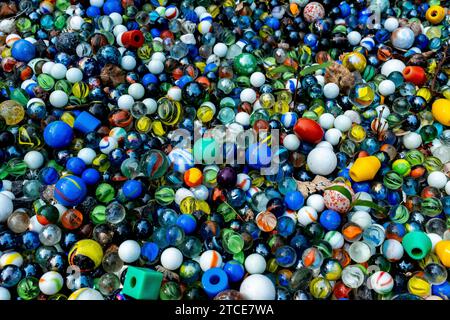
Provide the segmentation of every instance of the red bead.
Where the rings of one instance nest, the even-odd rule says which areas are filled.
[[[422,67],[416,66],[407,66],[403,71],[402,73],[406,81],[409,82],[413,83],[418,86],[422,86],[426,81],[427,79],[425,71]]]
[[[138,30],[131,30],[133,31],[128,31],[123,33],[121,39],[121,40],[123,44],[126,48],[131,48],[136,49],[141,47],[144,43],[144,37],[142,31]]]
[[[324,136],[324,132],[322,128],[316,121],[306,118],[299,118],[293,129],[296,135],[303,141],[316,144],[320,142]]]

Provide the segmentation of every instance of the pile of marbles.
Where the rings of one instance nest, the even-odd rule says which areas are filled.
[[[312,299],[353,300],[449,299],[448,271],[450,267],[450,1],[420,1],[356,0],[340,1],[277,0],[265,1],[242,0],[24,0],[0,2],[0,300],[201,300],[308,300]]]

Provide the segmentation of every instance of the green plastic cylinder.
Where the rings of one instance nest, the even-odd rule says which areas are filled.
[[[418,260],[422,259],[427,256],[430,251],[432,247],[432,243],[428,236],[424,232],[418,231],[414,231],[408,233],[403,237],[402,244],[405,250],[409,256],[413,259]]]

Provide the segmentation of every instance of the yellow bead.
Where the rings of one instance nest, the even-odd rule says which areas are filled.
[[[381,166],[381,162],[374,156],[364,157],[358,158],[350,169],[350,175],[352,179],[356,182],[371,180],[374,178]]]
[[[432,106],[432,113],[435,120],[436,120],[443,125],[448,126],[450,125],[450,100],[446,99],[436,99]]]
[[[442,22],[445,17],[446,13],[446,9],[442,7],[437,5],[433,5],[426,11],[426,15],[425,16],[428,21],[433,24],[438,24]]]
[[[443,240],[439,242],[435,245],[435,250],[440,260],[445,267],[450,268],[450,240]]]

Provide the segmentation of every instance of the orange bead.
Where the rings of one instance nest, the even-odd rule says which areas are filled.
[[[198,186],[202,183],[203,177],[202,171],[197,168],[194,167],[187,170],[184,174],[184,181],[186,185],[190,187],[194,187]]]
[[[422,67],[416,66],[409,66],[404,69],[402,73],[406,81],[409,82],[413,83],[418,86],[422,86],[426,81],[427,79],[425,71]]]

